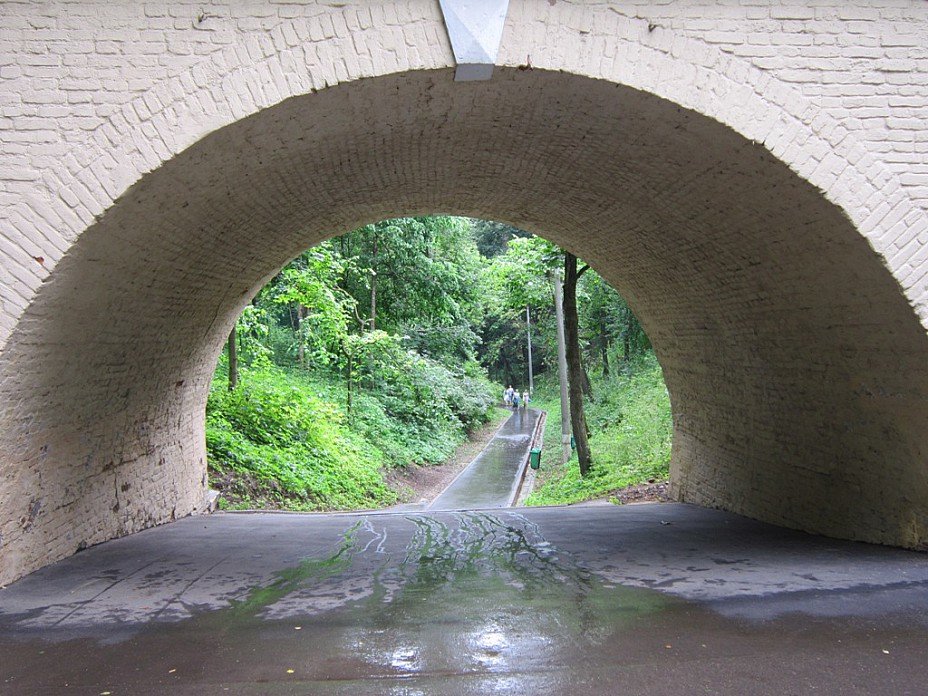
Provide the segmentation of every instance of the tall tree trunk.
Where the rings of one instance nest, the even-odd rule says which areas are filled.
[[[589,472],[592,463],[583,403],[583,395],[582,386],[585,375],[581,361],[576,293],[578,276],[576,256],[565,251],[565,273],[563,306],[568,374],[571,423],[579,462],[581,475],[586,476]]]
[[[352,392],[353,388],[352,359],[352,354],[349,352],[347,356],[347,402],[346,406],[347,414],[347,419],[350,427],[352,414],[353,396]]]
[[[295,322],[295,332],[297,336],[298,346],[298,363],[301,368],[305,368],[305,347],[303,337],[300,332],[302,322],[305,317],[308,309],[300,304],[297,304],[297,308]]]
[[[606,336],[606,330],[604,325],[601,326],[600,346],[602,365],[602,371],[603,377],[608,377],[610,373],[609,370],[609,358],[608,354],[609,346],[609,342]]]
[[[370,298],[371,311],[370,316],[370,325],[371,331],[376,330],[376,322],[377,310],[376,306],[377,298],[377,268],[378,246],[378,237],[375,233],[373,240],[373,248],[372,252],[373,262]]]
[[[626,307],[625,325],[625,329],[623,333],[623,342],[624,360],[626,364],[630,362],[631,356],[631,335],[633,328],[633,316],[630,309]]]
[[[234,325],[230,333],[228,340],[229,365],[228,376],[228,388],[230,392],[235,389],[238,383],[238,366],[237,343],[237,325]]]

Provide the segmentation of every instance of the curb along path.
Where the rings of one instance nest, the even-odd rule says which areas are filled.
[[[524,506],[526,498],[532,493],[534,489],[537,472],[530,468],[528,458],[526,458],[520,473],[516,490],[511,506],[518,507]],[[547,416],[546,411],[541,411],[529,445],[530,449],[538,448],[542,448]]]

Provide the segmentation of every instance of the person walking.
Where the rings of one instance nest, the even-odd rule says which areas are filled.
[[[521,397],[522,408],[527,408],[530,400],[530,397],[528,391],[523,391]]]
[[[515,393],[512,385],[509,385],[507,389],[504,392],[504,402],[506,406],[511,406],[513,401],[514,393]]]

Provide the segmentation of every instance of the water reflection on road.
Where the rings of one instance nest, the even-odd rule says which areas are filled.
[[[335,642],[363,657],[369,674],[424,674],[532,671],[573,660],[588,649],[602,644],[613,633],[627,628],[636,618],[652,612],[670,601],[653,591],[607,586],[546,542],[532,523],[515,526],[483,512],[460,515],[453,526],[431,518],[410,518],[416,528],[402,563],[376,573],[377,590],[365,601],[350,606],[351,619]]]
[[[180,547],[183,525],[141,536],[160,543],[125,540],[119,560],[129,571],[106,568],[114,558],[105,545],[63,567],[40,572],[0,594],[0,693],[53,693],[67,684],[78,693],[321,693],[350,694],[618,693],[770,693],[841,690],[849,694],[878,687],[897,693],[918,693],[925,671],[927,565],[916,555],[837,542],[804,542],[802,536],[683,506],[669,506],[659,511],[483,511],[431,514],[308,517],[272,516],[260,528],[278,530],[246,548],[266,551],[220,563],[209,557],[225,532],[247,539],[247,518],[231,516],[197,523],[200,576],[182,586],[160,583],[186,562],[157,555]],[[289,564],[273,564],[310,529],[327,541]],[[78,600],[79,591],[101,571],[109,585]],[[256,583],[238,584],[263,564],[272,564]],[[900,573],[910,580],[901,595],[891,580]],[[192,601],[210,587],[215,593],[209,604]],[[828,613],[813,614],[818,599],[828,600]],[[627,532],[616,531],[624,518]]]
[[[73,683],[74,654],[93,655],[103,675],[119,684],[128,678],[134,684],[188,661],[191,641],[201,662],[195,667],[200,678],[249,682],[269,678],[327,683],[334,689],[345,682],[424,677],[495,675],[506,677],[493,688],[502,687],[513,672],[531,672],[543,675],[548,686],[571,681],[570,670],[558,676],[551,668],[577,664],[619,632],[630,631],[642,618],[675,601],[654,591],[605,583],[548,542],[534,523],[520,515],[508,514],[505,520],[486,512],[472,512],[437,518],[419,515],[406,515],[406,543],[398,545],[394,522],[393,540],[374,517],[352,523],[332,552],[275,572],[270,582],[250,589],[223,609],[198,613],[186,621],[149,625],[127,641],[113,642],[82,638],[43,648],[44,656],[31,655],[34,671],[16,675],[12,683],[27,684],[50,671]]]

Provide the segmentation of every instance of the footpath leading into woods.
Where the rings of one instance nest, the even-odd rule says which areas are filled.
[[[428,510],[451,510],[501,508],[511,506],[516,498],[541,411],[534,409],[517,409],[502,426],[490,442],[480,453],[429,506]]]

